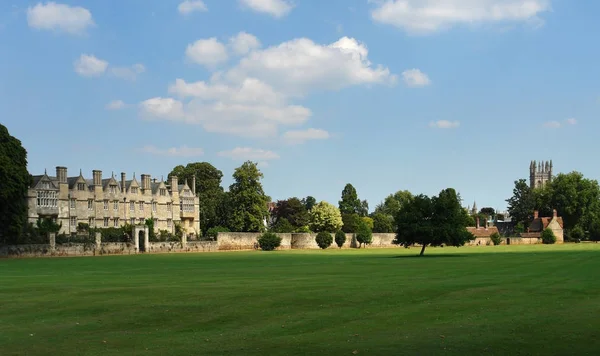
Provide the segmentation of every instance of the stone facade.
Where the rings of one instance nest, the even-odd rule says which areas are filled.
[[[193,238],[200,233],[199,218],[199,200],[195,191],[195,182],[180,184],[177,177],[172,177],[170,182],[158,181],[143,173],[139,183],[135,177],[127,181],[125,173],[121,173],[120,181],[113,176],[103,180],[101,171],[93,170],[92,179],[86,179],[81,172],[78,176],[67,177],[67,167],[56,167],[56,176],[41,175],[33,176],[33,182],[27,193],[28,209],[28,221],[35,224],[39,218],[50,218],[63,224],[60,233],[71,233],[76,232],[78,224],[84,223],[97,228],[120,227],[127,223],[134,225],[144,224],[145,219],[155,219],[154,230],[166,230],[174,234],[176,225],[180,224],[188,237]]]
[[[557,239],[556,243],[564,243],[564,232],[563,227],[564,225],[562,217],[559,217],[556,210],[553,210],[553,217],[539,217],[538,211],[534,211],[534,217],[530,224],[527,232],[521,234],[521,237],[528,238],[540,238],[542,233],[546,228],[550,228],[553,232]]]
[[[544,162],[542,161],[538,162],[532,161],[530,164],[530,188],[533,189],[540,188],[544,186],[552,180],[552,176],[553,168],[552,160]]]

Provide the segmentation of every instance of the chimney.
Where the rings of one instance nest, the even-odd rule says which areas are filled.
[[[102,177],[102,171],[98,170],[93,170],[93,183],[95,186],[99,186],[101,185]]]
[[[141,188],[144,190],[148,189],[147,186],[148,175],[146,174],[141,174]]]
[[[485,224],[484,227],[485,225],[485,230],[489,229],[488,228],[488,221],[486,218],[485,223]]]
[[[66,167],[58,166],[56,168],[56,178],[58,179],[59,183],[67,183],[67,169]]]
[[[172,192],[174,192],[178,190],[178,177],[174,175],[172,176],[171,177],[171,188]]]
[[[196,193],[196,186],[195,188],[196,183],[196,179],[195,174],[192,178],[192,184],[191,189],[195,197]]]
[[[553,218],[557,218],[558,216],[557,211],[555,208],[553,211]]]
[[[534,219],[537,219],[539,217],[539,213],[538,210],[534,210]]]
[[[479,229],[480,227],[480,220],[479,216],[476,216],[476,229]]]
[[[121,185],[122,193],[125,193],[126,191],[126,173],[122,172],[121,175]]]

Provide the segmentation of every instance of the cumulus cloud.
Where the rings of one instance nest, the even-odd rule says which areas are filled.
[[[139,74],[144,73],[146,69],[144,65],[139,63],[129,67],[114,67],[110,68],[110,71],[113,75],[122,79],[130,80],[132,81],[136,79]]]
[[[143,101],[140,105],[140,109],[144,115],[145,114],[147,118],[160,118],[170,120],[181,120],[185,118],[183,107],[183,103],[175,99],[169,98],[156,97]]]
[[[56,2],[48,2],[44,4],[40,2],[33,7],[28,7],[27,12],[27,22],[30,27],[42,30],[47,30],[66,33],[74,35],[80,35],[85,33],[87,28],[95,25],[91,13],[88,9],[81,7],[55,3]]]
[[[203,1],[199,0],[193,1],[188,0],[184,1],[178,5],[178,12],[184,15],[187,15],[193,12],[205,12],[209,10]]]
[[[89,77],[99,76],[105,73],[108,66],[108,62],[104,60],[98,58],[93,55],[83,54],[74,62],[74,68],[75,72],[82,76]]]
[[[253,50],[261,47],[261,44],[257,37],[251,34],[244,32],[240,32],[235,36],[230,39],[230,46],[234,52],[239,55],[244,55]]]
[[[370,14],[374,20],[381,23],[395,26],[403,29],[410,33],[419,34],[430,34],[459,25],[491,23],[526,22],[541,23],[540,14],[551,9],[550,0],[414,0],[371,0],[371,2],[377,4]]]
[[[247,147],[237,147],[232,150],[218,152],[218,156],[230,158],[236,160],[250,160],[267,161],[281,158],[278,154],[272,151]]]
[[[187,46],[186,53],[186,57],[193,62],[207,67],[212,68],[221,63],[227,61],[228,57],[226,47],[214,37],[207,39],[200,39]]]
[[[204,150],[201,148],[183,146],[179,147],[174,147],[162,149],[151,145],[148,145],[141,148],[141,151],[150,154],[162,156],[183,157],[196,157],[204,155]]]
[[[109,110],[118,110],[122,109],[126,107],[126,104],[121,100],[113,100],[106,105],[106,109]]]
[[[448,129],[457,128],[460,126],[460,122],[458,121],[439,120],[439,121],[432,122],[428,125],[432,128],[441,129]]]
[[[418,69],[411,69],[403,72],[402,74],[403,80],[406,85],[410,87],[421,87],[428,86],[431,82],[429,78],[426,74],[422,72]]]
[[[309,140],[327,139],[331,136],[326,130],[310,128],[305,130],[292,130],[288,131],[283,134],[283,138],[287,143],[292,144],[298,144],[303,143]]]
[[[274,17],[279,18],[283,17],[290,13],[294,6],[290,1],[286,0],[239,0],[242,5],[243,6],[252,10],[256,12],[268,14]]]

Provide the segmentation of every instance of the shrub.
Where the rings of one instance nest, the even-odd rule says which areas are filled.
[[[360,223],[356,232],[356,238],[360,245],[359,246],[364,244],[365,246],[371,243],[372,241],[372,231],[369,227],[365,222],[361,220],[361,223]]]
[[[271,227],[272,232],[283,233],[290,233],[294,231],[294,226],[290,223],[288,219],[284,218],[279,218],[275,224]]]
[[[312,232],[308,226],[302,226],[298,228],[297,228],[295,232],[298,233],[312,233]]]
[[[543,244],[552,244],[556,243],[556,237],[554,233],[550,228],[546,228],[542,233],[541,236]]]
[[[315,239],[317,244],[321,249],[325,249],[329,247],[333,242],[333,239],[330,233],[324,232],[319,232],[316,237]]]
[[[573,242],[580,242],[585,239],[585,233],[583,229],[579,226],[575,226],[569,233],[569,240]]]
[[[230,232],[230,230],[228,228],[220,226],[215,226],[217,227],[213,227],[207,230],[206,235],[208,237],[212,240],[216,240],[217,236],[219,232]]]
[[[500,244],[502,240],[500,234],[496,232],[494,232],[494,233],[490,235],[490,239],[492,243],[496,246],[496,245],[500,245]]]
[[[372,231],[374,227],[374,220],[372,218],[368,217],[362,217],[361,219],[364,223],[368,224],[367,225],[371,230]]]
[[[339,248],[341,248],[346,241],[346,235],[343,231],[339,230],[341,231],[337,231],[335,235],[335,241]]]
[[[261,235],[258,239],[258,243],[260,248],[264,251],[270,251],[274,250],[278,247],[280,246],[281,242],[282,239],[275,234],[270,232],[268,232]]]

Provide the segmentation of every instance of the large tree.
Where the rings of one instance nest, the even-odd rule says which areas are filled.
[[[408,203],[413,199],[413,194],[406,190],[397,191],[397,192],[386,197],[382,203],[378,204],[375,208],[375,213],[381,213],[393,217],[395,216],[402,206]]]
[[[23,229],[27,222],[27,210],[26,193],[31,181],[31,177],[27,170],[27,153],[22,145],[20,140],[10,135],[6,127],[0,124],[0,180],[1,184],[0,193],[0,243],[12,243],[17,242],[23,231]]]
[[[315,198],[311,196],[307,196],[306,198],[302,199],[302,203],[303,203],[307,211],[310,211],[314,205],[318,204],[317,203]]]
[[[311,230],[317,232],[328,232],[332,233],[336,232],[341,229],[342,225],[342,220],[340,212],[338,208],[331,204],[324,201],[321,201],[312,208],[310,212],[310,222]]]
[[[260,181],[263,177],[255,162],[247,161],[236,169],[233,175],[234,181],[229,190],[228,205],[228,226],[232,231],[243,232],[263,232],[265,228],[264,222],[268,215],[268,209],[267,204],[270,199],[264,192]]]
[[[522,223],[524,227],[527,227],[533,216],[533,212],[535,208],[535,198],[533,193],[525,179],[520,179],[514,182],[515,186],[513,190],[513,196],[506,200],[508,204],[508,211],[513,220],[518,223]]]
[[[309,221],[309,215],[307,210],[305,206],[300,199],[295,197],[285,200],[281,200],[277,201],[276,205],[271,214],[273,218],[274,224],[277,224],[280,219],[285,219],[296,229],[303,227],[308,225]]]
[[[200,213],[199,211],[200,227],[205,234],[209,229],[220,225],[219,216],[217,211],[223,197],[223,189],[221,185],[221,180],[224,174],[208,162],[197,162],[190,163],[185,166],[181,165],[176,166],[168,175],[169,181],[173,175],[178,177],[179,182],[183,182],[187,181],[191,186],[192,178],[195,177],[195,186],[196,192],[199,198],[199,203]]]
[[[556,209],[558,213],[563,219],[565,229],[571,229],[580,224],[586,231],[594,221],[600,218],[600,186],[596,180],[584,178],[583,174],[576,172],[572,172],[567,174],[558,174],[547,187],[544,192],[546,196],[536,200],[544,204],[545,210]],[[540,211],[541,206],[535,206]]]
[[[341,199],[339,202],[339,209],[341,214],[357,214],[362,217],[368,215],[368,204],[365,200],[361,201],[358,197],[356,189],[350,184],[346,184],[343,190],[341,195]]]
[[[418,195],[398,211],[396,219],[398,229],[394,243],[407,247],[414,244],[418,244],[422,246],[420,254],[422,256],[427,246],[439,246],[443,245],[462,246],[468,241],[475,237],[466,230],[468,214],[461,206],[459,198],[454,189],[449,188],[440,192],[438,196],[431,198],[425,195]]]

